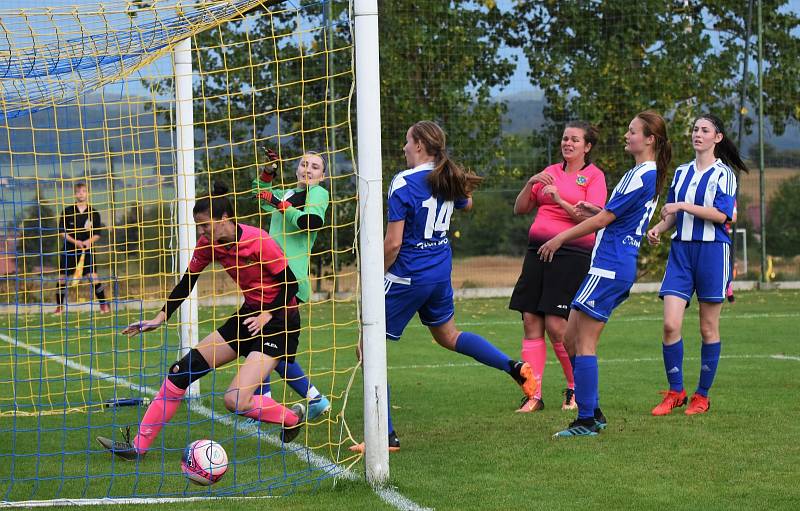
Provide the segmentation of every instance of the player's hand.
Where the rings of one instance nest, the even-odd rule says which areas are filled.
[[[575,211],[577,215],[583,218],[589,218],[599,213],[602,209],[602,208],[590,202],[584,201],[579,201],[575,206]]]
[[[669,215],[673,215],[682,210],[680,203],[668,203],[663,206],[661,210],[661,218],[664,219]]]
[[[561,247],[562,243],[558,237],[558,235],[550,240],[540,247],[537,253],[542,261],[547,262],[552,262],[555,252]]]
[[[127,326],[121,333],[130,337],[146,332],[154,330],[160,327],[164,320],[156,319],[145,321],[141,321],[133,323]]]
[[[558,193],[557,187],[551,184],[543,187],[542,193],[546,195],[550,195],[553,201],[557,203],[560,202],[560,197]]]
[[[84,249],[84,242],[81,241],[76,239],[74,243],[75,247],[79,249]]]
[[[243,322],[248,329],[249,333],[254,336],[261,332],[263,328],[272,318],[272,314],[267,311],[262,311],[259,315],[246,318]]]
[[[267,190],[261,190],[257,195],[258,198],[267,202],[271,203],[273,199],[273,195],[271,191]]]
[[[85,249],[89,249],[93,243],[94,242],[90,239],[88,239],[82,242],[84,250]]]
[[[261,172],[259,179],[264,182],[271,182],[274,178],[278,171],[278,166],[279,156],[273,149],[266,148],[264,151],[266,159],[266,163],[261,166]]]
[[[653,229],[648,230],[647,235],[647,239],[650,245],[656,246],[660,244],[660,234],[659,230],[655,227],[651,228]]]
[[[540,183],[544,185],[550,185],[554,184],[555,180],[553,176],[546,172],[542,171],[534,175],[528,180],[528,184],[532,186],[533,184]]]

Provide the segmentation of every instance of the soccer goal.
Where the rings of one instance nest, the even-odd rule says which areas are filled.
[[[367,446],[364,464],[367,481],[379,485],[387,480],[385,327],[382,294],[382,208],[376,0],[301,2],[270,0],[132,0],[45,2],[21,8],[0,7],[0,332],[0,501],[18,503],[110,499],[182,499],[210,496],[288,494],[332,477],[355,477],[360,457],[347,449],[364,436]],[[324,224],[304,230],[306,252],[285,250],[304,290],[297,360],[308,378],[273,373],[267,390],[278,403],[312,405],[325,398],[331,407],[309,417],[294,443],[281,442],[280,427],[231,413],[222,405],[226,389],[245,359],[237,359],[192,384],[181,406],[142,460],[131,463],[112,456],[94,440],[99,434],[119,441],[136,428],[173,363],[226,320],[242,302],[242,292],[220,266],[207,267],[177,313],[158,330],[129,338],[121,333],[127,325],[154,316],[189,264],[197,239],[192,210],[197,201],[222,188],[233,206],[236,221],[268,231],[275,239],[298,235],[272,217],[284,212],[265,207],[258,196],[259,178],[266,168],[272,173],[271,190],[283,199],[311,193],[299,170],[309,155],[320,155],[326,169],[321,185],[330,201],[316,210]],[[195,486],[181,471],[187,445],[202,439],[214,440],[228,454],[225,476],[211,486]],[[354,355],[359,339],[364,339],[364,408],[346,404],[349,397],[361,399],[361,369]],[[317,207],[307,199],[296,208]]]

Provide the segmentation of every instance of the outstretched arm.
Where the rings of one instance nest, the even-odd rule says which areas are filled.
[[[564,243],[584,236],[597,231],[605,227],[615,220],[616,216],[611,212],[607,210],[603,210],[596,215],[559,234],[547,242],[539,248],[538,253],[543,261],[548,262],[552,261],[554,254]]]
[[[122,331],[123,335],[133,336],[138,334],[156,329],[169,319],[174,312],[190,294],[199,277],[199,273],[190,273],[187,268],[180,281],[171,292],[166,303],[155,317],[148,321],[140,321],[131,324]]]

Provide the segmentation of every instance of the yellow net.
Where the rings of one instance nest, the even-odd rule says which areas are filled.
[[[350,106],[353,79],[351,22],[348,2],[333,0],[300,4],[262,0],[112,0],[101,4],[76,0],[72,6],[0,8],[0,324],[0,435],[13,441],[6,455],[15,461],[4,500],[69,496],[155,496],[191,494],[180,473],[180,452],[192,439],[213,438],[227,450],[232,474],[214,487],[217,492],[289,492],[297,486],[336,473],[340,462],[347,462],[343,405],[356,362],[352,351],[358,339],[354,253],[356,198],[352,153]],[[200,380],[200,397],[181,407],[148,454],[173,462],[127,470],[87,455],[100,452],[95,435],[114,436],[116,428],[137,427],[171,365],[182,357],[180,313],[159,329],[133,338],[121,334],[127,324],[154,317],[186,268],[179,266],[179,241],[179,174],[176,155],[178,119],[174,47],[182,40],[191,40],[194,176],[198,200],[224,185],[237,222],[268,231],[283,249],[303,293],[297,362],[304,374],[290,368],[271,376],[271,398],[287,406],[301,402],[313,416],[327,400],[331,411],[310,418],[296,445],[309,454],[304,461],[285,462],[286,448],[274,440],[279,427],[232,414],[223,407],[226,389],[246,360],[241,357]],[[196,285],[200,340],[222,326],[243,301],[243,292],[219,264],[205,269]],[[301,216],[318,216],[323,224],[298,220],[255,194],[267,189]],[[326,170],[319,187],[310,186],[303,173],[308,161],[320,158]],[[30,481],[78,477],[81,483],[38,486],[32,495]],[[267,187],[258,179],[265,167],[277,172]]]

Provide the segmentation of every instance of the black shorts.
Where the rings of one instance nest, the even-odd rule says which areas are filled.
[[[247,357],[251,351],[257,351],[276,359],[282,359],[290,363],[294,361],[299,342],[300,324],[300,315],[297,307],[280,308],[272,312],[273,317],[263,328],[260,334],[252,335],[244,323],[245,319],[256,316],[260,313],[260,309],[245,303],[236,314],[232,315],[217,331],[230,346],[241,357]]]
[[[61,253],[60,262],[59,260],[61,273],[68,277],[73,276],[81,255],[85,253],[83,275],[86,276],[93,272],[93,256],[91,250],[85,250],[82,252],[79,250],[69,250]]]
[[[559,249],[555,254],[552,262],[543,262],[537,253],[539,246],[529,246],[525,256],[521,274],[514,288],[509,306],[513,310],[541,315],[553,315],[568,318],[572,300],[589,270],[591,259],[590,254],[568,249]]]

